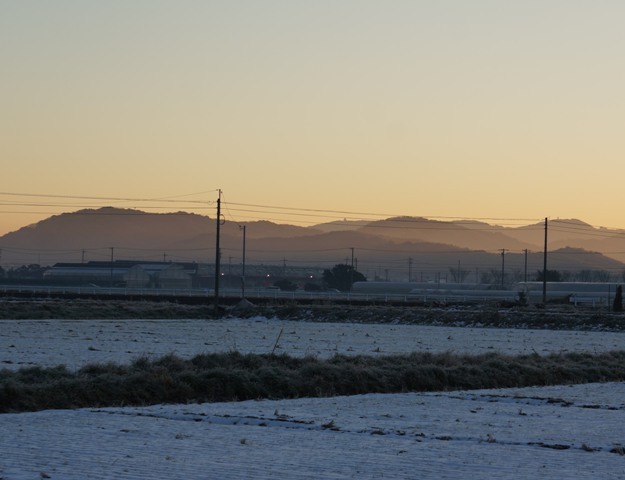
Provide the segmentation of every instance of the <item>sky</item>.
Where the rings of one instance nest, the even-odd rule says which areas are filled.
[[[407,1],[337,0],[300,1],[204,0],[54,1],[0,0],[0,157],[0,235],[60,212],[110,205],[158,211],[190,211],[213,216],[220,189],[226,217],[237,222],[265,219],[283,223],[313,224],[333,220],[408,215],[435,218],[472,218],[507,225],[532,223],[545,218],[578,218],[597,226],[625,228],[621,212],[625,143],[625,2],[618,0],[474,0]]]

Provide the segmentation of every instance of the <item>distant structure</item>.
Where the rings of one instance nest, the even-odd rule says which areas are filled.
[[[199,269],[197,264],[185,264],[161,262],[138,262],[121,260],[112,262],[62,263],[56,264],[44,273],[44,279],[54,284],[89,285],[102,287],[117,286],[115,287],[184,289],[193,287],[194,280],[198,277]]]
[[[57,263],[44,272],[43,277],[45,283],[53,285],[139,288],[154,289],[213,289],[215,268],[213,264],[166,262],[155,262],[124,260],[110,261],[92,261],[84,263]],[[308,284],[321,284],[323,269],[312,267],[288,267],[284,265],[246,265],[246,284],[252,288],[262,288],[273,286],[276,281],[283,279],[289,280],[302,288]],[[240,289],[242,272],[241,265],[225,265],[221,273],[221,286],[227,289]]]

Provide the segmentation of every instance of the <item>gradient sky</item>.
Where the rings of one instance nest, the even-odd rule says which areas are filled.
[[[0,234],[57,213],[112,203],[111,198],[214,200],[222,188],[225,202],[261,205],[248,213],[231,205],[227,214],[237,221],[265,218],[280,222],[316,223],[338,217],[284,215],[280,208],[327,210],[378,214],[501,219],[490,223],[515,223],[509,219],[579,218],[594,225],[625,228],[625,61],[625,3],[621,0],[434,0],[314,0],[228,0],[218,1],[110,0],[0,0],[0,153],[2,160]],[[152,207],[193,211],[193,204],[156,203]],[[4,194],[63,195],[68,198],[9,196]],[[119,201],[116,205],[142,208],[142,202]],[[197,212],[214,216],[213,205]],[[102,201],[78,199],[82,196],[104,197]]]

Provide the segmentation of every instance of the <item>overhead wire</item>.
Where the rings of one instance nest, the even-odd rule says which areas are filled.
[[[114,201],[147,202],[151,202],[158,201],[176,203],[182,202],[187,203],[207,204],[212,202],[196,200],[171,200],[174,198],[186,197],[196,195],[209,193],[217,190],[211,190],[203,192],[160,197],[150,198],[123,197],[86,196],[55,194],[40,194],[26,193],[4,192],[0,192],[0,195],[10,196],[25,197],[50,198],[59,198],[79,200],[91,200]]]
[[[335,219],[353,222],[369,222],[377,220],[381,221],[392,222],[436,221],[438,219],[454,219],[460,224],[467,221],[467,225],[488,220],[493,221],[520,222],[537,222],[538,219],[507,218],[484,217],[473,218],[465,217],[449,217],[422,215],[418,217],[413,217],[402,214],[376,213],[368,212],[359,212],[343,210],[301,208],[293,207],[285,207],[273,205],[269,205],[229,202],[229,205],[236,207],[247,207],[245,208],[231,208],[231,210],[236,211],[252,213],[261,213],[275,215],[291,215],[305,217]],[[349,221],[344,215],[350,215]]]
[[[237,223],[241,223],[241,219],[236,217],[231,212],[264,213],[263,220],[272,220],[267,215],[287,215],[344,220],[349,223],[358,222],[384,221],[386,228],[403,228],[391,223],[407,224],[413,229],[415,223],[422,221],[453,220],[454,225],[472,225],[471,231],[483,229],[474,226],[476,222],[494,221],[499,222],[510,222],[503,225],[514,225],[518,222],[539,222],[539,219],[531,218],[473,217],[426,215],[414,217],[398,214],[359,212],[345,210],[317,209],[232,202],[221,202],[228,213]],[[198,200],[187,200],[183,198],[219,191],[216,189],[199,192],[150,198],[89,196],[4,192],[0,192],[0,196],[4,195],[8,196],[48,198],[63,198],[68,199],[135,202],[160,202],[185,205],[201,205],[206,209],[216,201]],[[0,201],[0,205],[25,206],[38,206],[89,208],[97,208],[103,205],[67,203],[33,202],[28,203]],[[558,219],[551,222],[550,229],[568,228],[582,232],[588,227],[581,226],[577,223]],[[621,235],[623,231],[595,232],[587,232],[587,234],[600,236]],[[164,205],[144,205],[140,208],[160,209],[168,207]],[[521,225],[527,229],[532,228],[541,229],[543,225],[539,223],[535,225]],[[483,230],[490,231],[501,224],[487,225]],[[372,218],[359,218],[347,220],[346,215],[352,215]],[[241,206],[253,208],[232,208]],[[369,226],[377,227],[375,224]]]
[[[475,226],[476,222],[492,221],[507,222],[503,225],[514,225],[513,222],[528,221],[536,222],[536,224],[522,226],[527,231],[544,229],[537,219],[483,217],[477,218],[430,216],[411,217],[379,213],[341,210],[302,208],[284,206],[231,202],[224,201],[225,213],[237,224],[245,223],[239,214],[244,213],[260,214],[262,220],[272,221],[279,217],[291,217],[335,220],[334,224],[356,228],[366,227],[371,228],[423,230],[455,230],[457,225],[467,225],[471,227],[466,231],[497,231],[496,225]],[[142,209],[162,209],[169,208],[173,205],[194,210],[210,210],[215,201],[188,199],[191,197],[219,191],[215,190],[150,198],[109,197],[39,194],[7,192],[0,192],[0,196],[78,200],[133,202],[140,204],[158,201],[159,205],[141,205]],[[624,231],[605,231],[587,230],[594,226],[560,219],[549,222],[549,231],[591,236],[599,238],[619,238],[624,235]],[[5,199],[0,205],[12,206],[64,208],[70,207],[97,208],[101,205],[72,202],[19,202]],[[413,255],[426,254],[449,254],[460,255],[482,253],[499,253],[492,251],[465,251],[461,250],[417,251],[409,251]],[[307,249],[283,251],[286,256],[307,253],[311,254],[337,252],[350,247],[324,249]],[[152,215],[153,213],[122,210],[110,212],[104,211],[98,213],[104,215]],[[71,251],[36,249],[23,249],[23,253],[34,253],[47,254],[52,252],[70,255]],[[197,249],[167,249],[169,254],[208,251],[210,247]],[[589,255],[594,253],[585,251],[571,251],[563,252],[553,251],[549,254]],[[374,249],[361,249],[365,251],[386,254],[396,254],[398,250]],[[277,250],[255,249],[248,252],[259,254],[276,254]],[[159,251],[162,249],[136,249],[121,247],[115,247],[120,251]],[[455,225],[435,224],[439,219],[453,219]],[[99,255],[92,248],[85,250],[95,255]],[[625,254],[621,250],[605,254]],[[362,217],[348,220],[346,215]],[[516,252],[508,250],[508,255]],[[291,260],[296,263],[303,260]],[[183,211],[174,213],[187,213]]]
[[[477,222],[510,222],[506,225],[513,225],[517,224],[525,228],[542,228],[541,219],[516,217],[507,218],[503,217],[471,217],[430,215],[408,216],[404,214],[327,209],[320,209],[235,202],[224,202],[221,203],[234,219],[235,216],[230,213],[234,211],[265,214],[264,219],[269,220],[266,215],[286,215],[307,216],[315,218],[332,218],[348,221],[346,215],[362,217],[348,220],[352,222],[379,220],[384,222],[411,223],[422,221],[435,221],[439,220],[452,221],[457,225],[473,225]],[[215,200],[190,200],[185,198],[220,191],[216,189],[197,192],[148,198],[142,197],[88,196],[80,195],[28,193],[18,192],[0,192],[0,196],[24,197],[29,198],[56,198],[60,199],[135,202],[143,203],[158,202],[192,206],[201,205],[206,208],[214,204]],[[625,234],[625,230],[608,227],[599,227],[566,220],[556,219],[550,221],[549,229],[567,228],[582,233],[589,228],[599,228],[611,230],[606,232],[587,232],[588,234],[600,236],[621,235]],[[68,203],[0,201],[0,205],[25,206],[38,206],[89,208],[97,208],[103,205]],[[145,205],[140,208],[169,208],[164,205]],[[491,230],[499,225],[486,225],[485,230]],[[523,223],[517,222],[536,222],[536,225]],[[3,212],[7,213],[24,213],[22,212]],[[473,226],[472,230],[481,230]],[[235,219],[239,224],[242,219]]]

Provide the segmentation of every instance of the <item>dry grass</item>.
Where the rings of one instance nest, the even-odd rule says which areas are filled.
[[[233,401],[264,398],[288,398],[399,392],[518,387],[594,382],[621,381],[625,379],[625,351],[599,354],[570,354],[507,356],[495,353],[473,356],[465,355],[420,353],[382,357],[354,356],[338,356],[325,360],[314,358],[296,358],[283,355],[262,355],[231,353],[199,355],[186,361],[171,354],[155,361],[140,357],[130,365],[106,364],[89,365],[73,373],[62,366],[51,368],[27,368],[16,371],[0,370],[0,412],[32,411],[46,409],[158,404],[171,403]]]
[[[578,308],[568,305],[551,306],[547,309],[528,306],[503,307],[497,302],[435,306],[431,305],[411,306],[368,305],[364,306],[346,305],[300,305],[293,303],[261,303],[249,309],[239,310],[224,307],[215,313],[211,298],[200,304],[187,304],[170,301],[161,301],[101,299],[38,299],[18,300],[3,297],[0,301],[0,319],[137,319],[205,319],[235,317],[263,317],[297,321],[414,324],[448,326],[580,330],[625,331],[625,315],[600,309]]]

